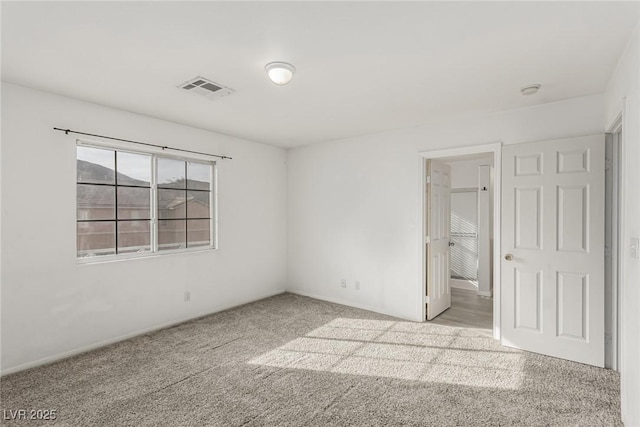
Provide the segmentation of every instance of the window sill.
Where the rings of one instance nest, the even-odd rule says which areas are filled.
[[[108,263],[114,262],[134,260],[155,258],[173,255],[181,255],[210,252],[215,252],[219,249],[212,246],[207,247],[202,247],[187,249],[173,250],[169,250],[158,252],[154,252],[136,253],[116,255],[109,255],[90,257],[76,258],[77,265],[86,265]]]

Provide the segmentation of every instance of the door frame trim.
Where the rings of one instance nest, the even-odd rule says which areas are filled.
[[[493,143],[467,146],[445,149],[422,151],[418,153],[422,162],[421,185],[422,214],[421,243],[421,256],[422,280],[417,301],[421,301],[422,321],[426,320],[426,255],[426,236],[427,232],[426,213],[426,160],[447,157],[486,153],[493,153],[494,170],[493,185],[493,266],[493,338],[501,340],[501,330],[500,326],[501,316],[500,310],[501,288],[500,274],[501,248],[501,197],[502,191],[501,172],[502,141]]]
[[[612,122],[605,131],[605,139],[610,136],[615,138],[613,142],[614,158],[612,163],[614,187],[612,196],[615,207],[611,220],[612,224],[604,224],[613,226],[611,257],[612,276],[604,278],[612,281],[613,293],[614,298],[610,307],[605,307],[605,316],[608,309],[613,316],[611,343],[607,344],[605,340],[605,352],[611,351],[610,366],[604,366],[618,372],[622,370],[621,356],[623,343],[622,336],[623,323],[622,318],[622,303],[624,295],[624,275],[625,247],[624,243],[625,221],[625,206],[626,202],[625,191],[625,165],[626,151],[624,125],[626,109],[624,103]]]

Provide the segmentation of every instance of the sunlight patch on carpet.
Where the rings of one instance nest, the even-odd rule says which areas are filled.
[[[522,385],[523,377],[522,369],[523,356],[520,351],[502,346],[489,335],[474,330],[422,323],[360,319],[337,318],[302,337],[295,339],[276,349],[252,359],[248,363],[252,364],[293,369],[303,369],[363,376],[384,377],[418,381],[504,389],[518,389]]]

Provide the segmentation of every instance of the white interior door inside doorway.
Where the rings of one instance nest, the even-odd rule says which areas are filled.
[[[502,344],[535,352],[598,366],[604,366],[604,135],[504,146],[502,153],[502,253],[501,272],[502,284],[501,315]]]
[[[427,183],[426,187],[427,193],[427,277],[427,320],[431,320],[451,306],[450,277],[450,263],[449,250],[451,241],[450,232],[450,166],[442,162],[431,159],[427,161]]]

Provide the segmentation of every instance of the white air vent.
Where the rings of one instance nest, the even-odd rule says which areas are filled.
[[[214,82],[208,79],[199,76],[178,86],[185,91],[195,94],[203,96],[211,100],[223,97],[236,92],[232,89]]]

